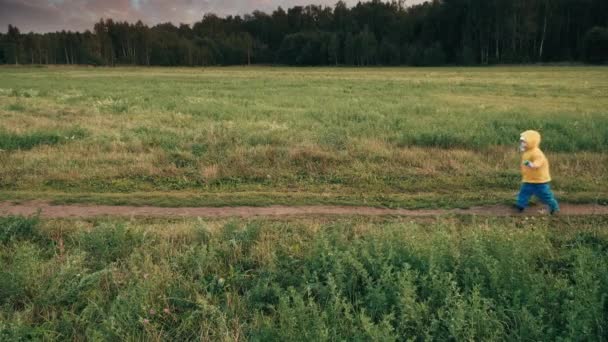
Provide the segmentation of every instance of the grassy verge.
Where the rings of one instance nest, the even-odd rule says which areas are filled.
[[[584,337],[595,341],[607,338],[608,314],[606,294],[608,290],[608,218],[528,219],[449,218],[438,220],[373,219],[305,220],[148,220],[142,221],[106,220],[61,220],[41,222],[34,218],[13,217],[0,219],[0,340],[194,340],[256,340],[260,341],[393,340],[566,340]]]

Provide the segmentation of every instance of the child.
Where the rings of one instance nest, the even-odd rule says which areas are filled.
[[[522,185],[517,200],[516,208],[520,213],[528,206],[529,200],[532,195],[536,195],[542,202],[549,206],[551,215],[559,213],[559,205],[555,199],[550,187],[550,183],[551,179],[549,169],[549,163],[544,154],[539,147],[541,140],[540,134],[537,131],[529,130],[522,133],[520,137],[520,152],[522,152],[521,173],[522,171]]]

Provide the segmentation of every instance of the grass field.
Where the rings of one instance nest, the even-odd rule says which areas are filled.
[[[330,341],[343,340],[374,341],[408,340],[503,341],[575,340],[604,341],[608,338],[608,219],[602,216],[574,219],[489,219],[452,217],[439,220],[412,221],[399,219],[197,220],[122,221],[118,220],[63,220],[39,221],[35,218],[9,217],[0,219],[0,340],[147,341],[174,340],[229,341]]]
[[[284,68],[222,68],[200,69],[50,67],[46,68],[0,67],[0,200],[49,200],[57,202],[181,206],[339,204],[419,208],[468,206],[512,201],[519,184],[517,141],[522,130],[541,130],[559,200],[608,204],[608,67],[525,67],[410,69]],[[407,341],[608,340],[608,217],[479,217],[448,214],[440,218],[370,217],[321,217],[234,219],[40,219],[36,217],[0,217],[0,341],[53,340],[352,341]]]
[[[194,205],[336,204],[359,204],[410,207],[451,207],[508,202],[514,197],[519,181],[517,142],[521,130],[538,129],[544,136],[543,147],[551,161],[555,188],[562,201],[608,203],[608,67],[524,67],[416,69],[400,68],[351,69],[345,68],[221,68],[199,69],[50,67],[46,68],[1,67],[0,74],[0,199],[47,199],[63,202],[129,203],[174,206]]]

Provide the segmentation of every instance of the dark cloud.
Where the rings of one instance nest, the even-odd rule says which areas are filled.
[[[185,23],[189,24],[201,19],[203,14],[212,12],[219,15],[240,14],[249,13],[256,9],[269,12],[280,6],[287,8],[299,5],[317,4],[333,6],[338,0],[171,0],[25,0],[0,0],[0,32],[6,32],[8,24],[13,24],[18,26],[22,32],[44,32],[66,30],[81,30],[92,29],[93,24],[102,17],[133,22],[140,20],[148,24],[155,24],[161,22]],[[360,0],[344,0],[351,6],[356,4]],[[418,3],[423,0],[408,0],[408,4]]]

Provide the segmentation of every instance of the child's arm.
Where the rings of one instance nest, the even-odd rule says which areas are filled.
[[[533,169],[537,169],[543,166],[545,162],[545,157],[541,154],[535,154],[531,156],[529,160],[525,160],[524,163],[525,166]]]

